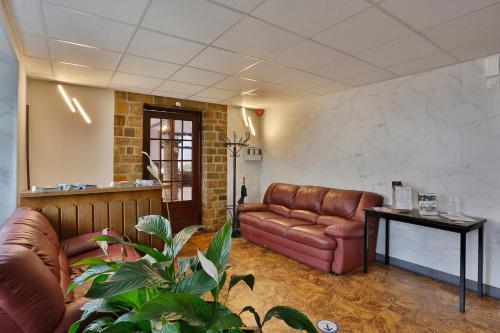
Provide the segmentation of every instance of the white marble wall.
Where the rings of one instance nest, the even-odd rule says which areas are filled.
[[[485,230],[485,282],[500,288],[500,265],[494,259],[500,250],[500,89],[487,89],[483,75],[483,60],[477,60],[338,93],[300,104],[280,105],[268,110],[262,124],[264,156],[261,172],[261,193],[273,180],[302,184],[314,184],[342,188],[370,190],[383,194],[388,202],[391,180],[402,180],[420,191],[437,192],[441,208],[445,211],[448,195],[460,195],[463,213],[489,218]],[[440,231],[394,223],[392,228],[391,255],[397,258],[453,274],[459,274],[459,235]],[[477,279],[477,237],[475,232],[468,236],[467,279]],[[380,233],[378,252],[383,253],[384,234]]]
[[[18,63],[14,54],[6,37],[2,26],[0,24],[0,225],[11,214],[16,204],[16,129],[18,74]]]

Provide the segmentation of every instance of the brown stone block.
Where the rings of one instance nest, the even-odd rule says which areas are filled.
[[[129,103],[126,101],[115,101],[115,114],[121,114],[125,115],[129,114]]]
[[[129,114],[132,115],[138,115],[142,116],[143,114],[143,104],[141,103],[129,103]]]
[[[114,134],[115,138],[117,136],[123,136],[123,128],[118,126],[115,126],[114,129]]]
[[[143,117],[141,116],[126,116],[125,121],[125,125],[135,127],[142,127],[143,125]]]
[[[151,95],[147,95],[143,94],[135,93],[128,92],[128,100],[131,101],[146,103],[148,103],[152,104],[153,102],[153,96]]]
[[[130,145],[135,147],[138,148],[136,147],[141,147],[142,150],[143,142],[143,138],[139,138],[135,137],[136,138],[131,138],[131,143]]]
[[[220,195],[219,198],[219,200],[226,202],[227,200],[227,195]]]
[[[115,100],[122,100],[126,101],[127,99],[127,93],[122,91],[115,91]]]
[[[135,129],[135,128],[126,127],[123,131],[123,135],[127,137],[134,137],[136,136]]]
[[[204,140],[209,141],[215,141],[217,137],[216,132],[205,132],[204,135]]]
[[[226,188],[227,186],[227,181],[225,180],[219,180],[217,184],[218,187],[221,187]]]
[[[115,145],[122,145],[127,146],[131,144],[131,138],[117,137],[114,138]]]
[[[117,126],[123,126],[125,122],[125,116],[121,115],[115,115],[114,118],[114,125]]]
[[[142,158],[141,156],[131,155],[122,155],[121,158],[122,162],[125,163],[142,163]]]
[[[117,174],[126,174],[130,172],[130,168],[129,165],[125,164],[115,164],[114,167],[114,173]]]

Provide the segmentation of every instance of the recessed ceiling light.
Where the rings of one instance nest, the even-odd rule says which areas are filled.
[[[75,113],[76,111],[72,103],[63,87],[59,84],[57,86],[59,91],[69,108],[70,108],[71,112]]]
[[[78,64],[67,62],[60,61],[58,62],[62,64],[69,65],[79,67],[83,67],[87,68],[90,66]]]
[[[84,44],[73,42],[57,39],[55,39],[59,42],[60,42],[73,45],[89,48],[94,49],[99,49],[96,47]]]
[[[83,119],[89,124],[91,124],[91,120],[90,118],[85,111],[76,98],[73,98],[72,100],[74,104],[75,104]]]

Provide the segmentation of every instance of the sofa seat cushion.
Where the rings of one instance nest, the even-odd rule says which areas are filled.
[[[289,229],[295,226],[304,225],[312,225],[313,223],[302,220],[295,219],[289,218],[268,218],[263,221],[260,225],[261,229],[268,232],[282,237],[286,237],[286,235]]]
[[[245,223],[256,227],[259,227],[262,221],[267,218],[282,218],[282,216],[272,212],[245,212],[240,214],[239,219],[241,223]]]
[[[316,221],[317,224],[327,227],[332,225],[348,223],[352,221],[349,220],[341,217],[334,216],[330,216],[322,215],[321,217],[320,215]]]
[[[108,246],[108,253],[114,261],[126,260],[127,261],[134,261],[140,259],[141,255],[134,250],[134,249],[129,246],[125,246],[126,252],[126,258],[122,258],[122,246],[119,244],[112,244]],[[100,248],[86,252],[82,253],[76,256],[70,258],[70,264],[75,263],[85,258],[90,257],[95,257],[107,260],[108,258]]]
[[[336,241],[331,237],[325,235],[324,233],[325,227],[317,224],[311,225],[303,225],[291,227],[286,234],[286,238],[303,244],[309,245],[316,248],[328,250],[332,250],[336,248]]]

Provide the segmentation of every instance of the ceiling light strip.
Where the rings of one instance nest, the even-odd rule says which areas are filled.
[[[76,106],[83,119],[89,124],[91,124],[91,120],[90,118],[85,111],[76,98],[71,99]]]
[[[64,43],[77,46],[86,47],[84,48],[98,49],[97,47],[84,44],[74,42],[58,39],[55,40],[62,43]]]
[[[71,112],[75,113],[76,111],[71,101],[63,87],[59,84],[57,86],[59,91],[69,108],[70,108]]]
[[[244,121],[245,125],[248,128],[249,127],[248,118],[245,107],[242,107],[242,117]]]
[[[256,136],[256,134],[253,124],[251,117],[248,117],[248,122],[251,132],[254,137]]]

